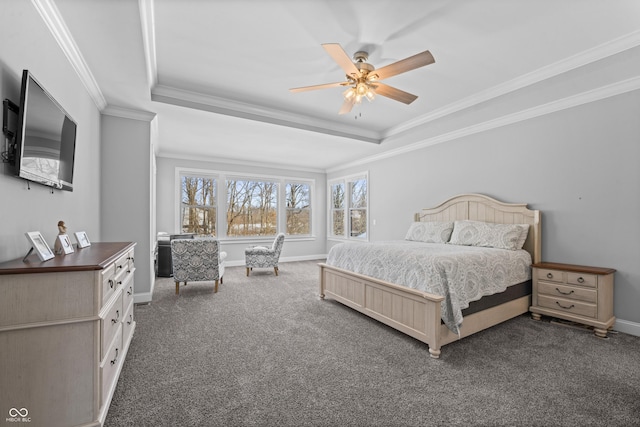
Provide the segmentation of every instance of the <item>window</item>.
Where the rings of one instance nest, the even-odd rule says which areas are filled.
[[[338,236],[345,237],[345,225],[344,220],[345,206],[345,186],[344,182],[331,185],[331,210],[330,214],[331,222],[331,235]]]
[[[310,185],[305,183],[299,183],[287,182],[285,187],[286,203],[286,233],[290,235],[308,235],[311,231],[311,212]]]
[[[252,236],[271,236],[276,234],[277,228],[277,193],[278,187],[275,182],[259,181],[239,179],[231,179],[226,181],[227,195],[227,237]]]
[[[246,175],[216,171],[176,168],[176,179],[179,202],[176,212],[176,227],[180,232],[215,236],[222,239],[237,239],[272,237],[281,232],[299,238],[310,238],[313,234],[313,224],[312,220],[314,181],[310,179],[272,176]]]
[[[329,185],[330,192],[329,215],[329,233],[331,237],[354,239],[368,239],[368,217],[367,213],[368,209],[368,178],[366,174],[332,180]]]
[[[180,175],[181,189],[180,217],[181,233],[193,233],[205,235],[216,235],[216,222],[217,218],[216,199],[216,181],[213,177]]]

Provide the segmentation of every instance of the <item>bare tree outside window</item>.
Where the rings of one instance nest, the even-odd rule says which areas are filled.
[[[231,237],[252,236],[271,236],[276,234],[277,226],[277,183],[273,182],[237,179],[237,180],[226,180],[227,192],[227,236]]]
[[[285,191],[286,195],[286,212],[287,234],[292,235],[303,235],[311,233],[311,219],[310,196],[310,188],[309,184],[291,183],[287,183]]]
[[[350,191],[351,199],[349,216],[350,214],[350,235],[353,237],[357,237],[366,238],[367,232],[367,179],[359,179],[350,182]]]
[[[181,176],[181,232],[186,233],[195,233],[201,235],[205,235],[216,236],[216,220],[217,216],[215,195],[216,193],[216,180],[208,177],[186,176]]]
[[[334,236],[345,236],[344,210],[345,208],[345,187],[344,183],[340,183],[336,184],[333,184],[331,188],[331,214],[332,226],[331,231]]]

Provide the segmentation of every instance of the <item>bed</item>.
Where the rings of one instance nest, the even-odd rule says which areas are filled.
[[[379,278],[377,272],[366,274],[359,272],[354,263],[337,263],[335,259],[351,257],[344,254],[337,256],[333,253],[338,246],[344,251],[342,244],[333,247],[326,262],[320,264],[320,295],[322,299],[328,297],[421,341],[428,344],[431,357],[439,358],[442,346],[527,312],[530,306],[531,292],[530,270],[527,264],[528,279],[506,287],[503,291],[484,296],[461,307],[462,321],[458,328],[452,323],[449,311],[453,311],[448,292],[432,292],[405,286],[407,278],[418,274],[408,270],[421,263],[413,262],[413,251],[423,251],[411,243],[392,242],[399,247],[405,262],[389,260],[395,264],[393,269],[379,265],[379,270],[393,270],[396,266],[402,265],[401,278],[397,283]],[[424,209],[415,215],[415,222],[431,224],[450,222],[470,223],[477,222],[486,223],[486,227],[499,227],[503,224],[528,226],[522,234],[520,245],[528,258],[526,264],[541,262],[541,212],[527,208],[526,204],[504,203],[484,195],[476,194],[464,194],[452,198],[433,208]],[[352,243],[352,247],[359,246],[364,250],[378,251],[381,243]],[[441,289],[437,286],[425,282],[423,286],[412,283],[416,287],[426,289]],[[440,244],[448,250],[456,245]],[[523,261],[518,261],[521,270]],[[435,283],[440,279],[429,279]]]

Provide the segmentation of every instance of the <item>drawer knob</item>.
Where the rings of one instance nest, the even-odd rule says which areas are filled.
[[[567,307],[568,306],[563,306],[563,305],[559,303],[561,302],[556,301],[556,304],[562,308],[565,309],[571,309],[575,307],[574,303],[573,305],[572,303],[571,305]]]
[[[111,319],[112,323],[115,324],[118,322],[119,316],[119,310],[116,310],[116,317],[115,319]]]
[[[109,282],[108,280],[110,288],[113,289],[115,282],[114,284],[114,280],[110,279],[109,278]]]
[[[584,277],[579,277],[577,280],[578,283],[583,283],[586,281],[582,278]]]
[[[556,291],[561,294],[564,295],[570,295],[574,293],[574,290],[572,290],[569,292],[563,292],[558,288],[556,286]]]
[[[109,362],[111,363],[109,364],[114,365],[116,363],[118,355],[118,348],[116,348],[115,351],[115,358]]]
[[[127,292],[127,295],[132,295],[132,289],[131,286]]]
[[[552,279],[553,278],[553,274],[552,273],[549,273],[545,276],[549,279]]]
[[[130,314],[130,318],[127,322],[128,325],[131,325],[133,321],[132,316],[132,314]]]

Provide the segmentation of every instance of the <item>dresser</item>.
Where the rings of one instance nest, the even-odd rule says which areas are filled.
[[[7,418],[7,424],[51,427],[60,426],[101,426],[104,422],[135,329],[134,312],[134,242],[98,242],[67,255],[60,255],[43,263],[34,255],[0,264],[0,420]]]
[[[607,330],[613,326],[615,319],[613,312],[614,278],[615,269],[555,263],[542,262],[532,265],[533,272],[532,305],[530,309],[533,319],[540,320],[541,314],[592,326],[596,335],[604,339],[607,335]]]

